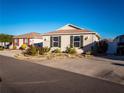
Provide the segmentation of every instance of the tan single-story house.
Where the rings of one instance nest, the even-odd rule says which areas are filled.
[[[57,48],[59,48],[62,50],[60,51],[65,51],[67,47],[71,47],[72,46],[76,48],[79,53],[82,52],[80,53],[91,50],[91,48],[97,40],[98,42],[100,38],[100,36],[95,32],[93,32],[89,30],[82,28],[76,26],[71,24],[68,24],[54,31],[42,34],[36,33],[34,32],[21,35],[15,36],[13,38],[13,46],[17,46],[15,47],[20,48],[22,44],[32,45],[33,44],[38,43],[42,43],[42,46],[45,47],[50,47],[52,51],[53,50]]]
[[[76,51],[82,52],[91,50],[91,48],[97,40],[98,42],[100,38],[100,36],[95,32],[93,32],[89,30],[82,28],[76,26],[71,24],[68,24],[60,28],[55,31],[50,32],[43,34],[43,46],[51,47],[52,51],[53,50],[57,48],[59,48],[63,51],[65,51],[67,47],[73,46],[74,47],[78,50]]]
[[[12,48],[14,46],[18,47],[16,48],[19,49],[23,43],[24,44],[31,45],[37,43],[42,43],[43,42],[43,38],[41,34],[35,32],[31,32],[31,33],[24,34],[15,36],[13,38]]]

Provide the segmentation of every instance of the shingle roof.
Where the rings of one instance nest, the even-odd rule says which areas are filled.
[[[49,32],[42,35],[53,35],[57,34],[55,35],[60,34],[58,35],[63,34],[73,34],[86,33],[94,33],[88,30],[82,29],[84,30],[60,30]]]
[[[38,39],[42,39],[42,35],[38,33],[34,32],[30,32],[32,33],[28,33],[20,35],[15,36],[12,38],[30,38],[34,39],[34,38]]]

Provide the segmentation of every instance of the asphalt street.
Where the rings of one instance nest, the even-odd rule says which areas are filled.
[[[124,86],[122,85],[121,85],[107,81],[94,78],[78,74],[62,70],[49,67],[33,63],[25,61],[23,61],[7,57],[1,56],[0,57],[0,76],[2,80],[2,82],[0,82],[0,93],[124,93]]]

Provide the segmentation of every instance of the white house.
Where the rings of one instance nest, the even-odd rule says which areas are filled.
[[[81,52],[85,52],[91,50],[91,48],[94,44],[94,43],[100,39],[100,36],[95,32],[93,32],[83,28],[81,28],[71,24],[68,24],[60,28],[55,31],[50,32],[43,34],[43,46],[51,47],[52,51],[53,50],[57,48],[59,48],[63,51],[65,51],[67,47],[73,46],[74,47],[78,50],[77,51]]]
[[[33,45],[31,44],[42,43],[43,42],[43,38],[41,34],[33,32],[25,34],[15,36],[13,37],[13,41],[12,46],[16,46],[18,50],[20,48],[22,44]]]

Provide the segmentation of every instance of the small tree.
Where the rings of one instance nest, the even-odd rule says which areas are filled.
[[[37,48],[38,50],[40,55],[44,55],[44,54],[49,52],[50,50],[50,48],[46,47],[39,47]]]
[[[38,52],[36,47],[32,45],[26,50],[26,52],[25,53],[29,55],[35,56]]]

